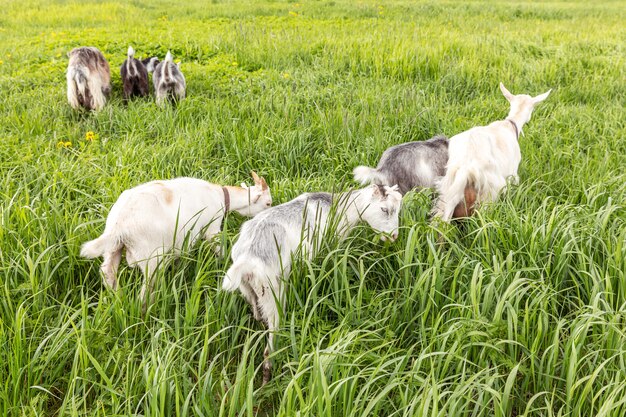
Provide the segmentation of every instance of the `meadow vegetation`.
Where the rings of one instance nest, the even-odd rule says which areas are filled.
[[[530,2],[486,1],[271,1],[255,2],[142,0],[91,2],[4,0],[0,22],[0,415],[99,416],[107,415],[184,416],[626,416],[626,116],[624,1]],[[514,94],[552,92],[523,130],[520,181],[497,203],[481,209],[476,217],[442,229],[429,224],[430,193],[412,193],[404,200],[399,240],[384,244],[365,226],[342,242],[329,240],[311,262],[296,258],[278,336],[274,380],[262,387],[260,367],[265,334],[240,296],[218,291],[230,259],[214,257],[211,241],[198,244],[158,275],[154,303],[144,318],[138,301],[141,272],[125,267],[119,273],[121,289],[116,295],[103,289],[96,262],[79,258],[79,245],[101,234],[108,210],[122,191],[144,181],[190,175],[226,185],[247,181],[253,168],[268,180],[276,205],[307,191],[341,191],[355,187],[350,171],[359,164],[374,165],[387,146],[454,133],[507,116],[508,104],[497,88],[501,80]],[[187,78],[188,98],[175,108],[158,109],[151,99],[122,103],[119,69],[130,43],[141,57],[172,52]],[[112,66],[114,95],[99,114],[80,114],[70,110],[65,93],[66,52],[81,44],[100,48]],[[229,251],[243,218],[231,214],[219,239]]]

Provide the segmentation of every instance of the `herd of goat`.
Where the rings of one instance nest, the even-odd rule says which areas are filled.
[[[118,288],[116,275],[124,250],[128,265],[140,267],[144,277],[140,296],[145,311],[151,299],[154,273],[165,265],[165,254],[176,254],[200,238],[210,239],[219,234],[226,213],[232,211],[253,218],[244,223],[231,252],[232,264],[224,276],[222,288],[227,291],[239,290],[251,307],[255,319],[264,322],[268,329],[268,343],[264,351],[263,382],[270,380],[274,332],[279,327],[279,307],[283,302],[292,256],[298,249],[303,256],[312,257],[326,234],[345,236],[358,222],[365,222],[382,235],[382,240],[397,239],[402,198],[408,191],[421,188],[435,188],[438,194],[432,216],[447,222],[454,218],[471,216],[480,204],[494,201],[510,179],[516,181],[521,155],[518,140],[523,127],[530,119],[534,107],[548,97],[550,91],[535,97],[511,94],[500,82],[500,89],[511,105],[508,117],[485,126],[477,126],[451,137],[437,136],[429,140],[399,144],[385,150],[376,168],[361,166],[354,168],[354,178],[366,188],[334,194],[322,192],[305,193],[288,202],[273,207],[270,191],[265,179],[252,172],[254,185],[223,186],[192,178],[151,181],[123,192],[111,209],[102,236],[82,245],[81,256],[89,258],[103,257],[101,268],[106,285],[114,290]],[[69,103],[74,108],[101,110],[111,90],[109,66],[102,53],[94,47],[80,47],[70,52],[67,74]],[[156,103],[163,104],[166,99],[179,100],[185,98],[185,78],[169,52],[162,63],[155,56],[141,61],[134,58],[134,52],[131,46],[120,70],[125,98],[149,95],[148,73],[152,71]],[[223,249],[217,246],[216,251],[220,255]]]

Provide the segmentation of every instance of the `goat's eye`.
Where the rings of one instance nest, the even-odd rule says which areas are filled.
[[[381,207],[381,211],[386,214],[389,214],[389,212],[387,208],[383,207]]]

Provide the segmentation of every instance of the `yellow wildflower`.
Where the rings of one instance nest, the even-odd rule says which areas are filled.
[[[87,131],[85,135],[85,139],[88,141],[92,141],[98,138],[98,134],[97,136],[93,131]]]
[[[297,17],[298,15],[298,13],[293,11],[289,11],[289,15],[293,17]]]
[[[286,79],[289,79],[290,78],[290,74],[286,72],[284,73],[282,73],[281,76]]]
[[[70,148],[72,145],[73,144],[69,141],[59,141],[56,146],[58,148]]]

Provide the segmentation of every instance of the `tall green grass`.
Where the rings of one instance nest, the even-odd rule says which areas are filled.
[[[8,416],[144,415],[149,416],[626,416],[626,167],[624,53],[624,2],[510,2],[404,1],[202,2],[43,2],[5,1],[0,20],[0,412]],[[276,204],[308,191],[349,189],[354,165],[376,163],[383,150],[394,144],[457,132],[504,117],[509,109],[496,84],[502,80],[512,92],[535,94],[554,88],[550,98],[537,109],[520,140],[522,149],[521,182],[497,203],[481,209],[477,216],[441,231],[428,223],[429,193],[413,193],[405,199],[399,240],[383,245],[367,227],[357,229],[345,242],[328,242],[312,261],[296,259],[281,320],[273,381],[262,388],[260,367],[265,334],[240,297],[217,291],[230,260],[215,257],[210,243],[200,243],[157,276],[155,302],[143,319],[138,298],[141,277],[137,270],[121,268],[119,294],[104,290],[98,272],[99,263],[78,258],[80,244],[100,234],[110,207],[122,191],[146,180],[188,175],[230,185],[245,181],[251,168],[268,178]],[[173,52],[188,80],[188,98],[176,108],[158,109],[151,100],[122,104],[118,68],[130,43],[140,56]],[[78,45],[98,46],[112,65],[114,96],[102,113],[83,115],[71,112],[65,98],[66,52]],[[230,215],[221,238],[229,250],[243,219]],[[89,130],[99,135],[93,143],[84,138]]]

